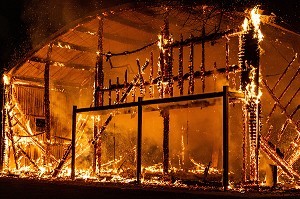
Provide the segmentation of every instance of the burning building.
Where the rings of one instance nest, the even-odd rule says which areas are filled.
[[[296,33],[286,30],[273,23],[273,16],[263,15],[263,11],[257,7],[251,10],[234,12],[207,5],[183,5],[179,3],[164,4],[130,3],[124,5],[100,10],[65,27],[32,52],[3,76],[3,99],[0,165],[4,174],[13,173],[17,175],[51,178],[91,178],[101,181],[129,181],[161,183],[166,181],[188,183],[229,186],[228,182],[242,182],[243,184],[258,185],[265,182],[272,164],[274,180],[299,180],[299,134],[299,61],[297,57],[299,37]],[[285,37],[293,37],[293,43],[288,42]]]

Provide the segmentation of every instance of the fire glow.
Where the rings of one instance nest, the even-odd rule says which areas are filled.
[[[263,150],[281,169],[279,173],[286,173],[290,176],[298,176],[292,171],[288,172],[292,166],[299,158],[300,150],[286,160],[274,155],[275,151],[261,135],[262,122],[261,117],[262,76],[259,69],[260,45],[264,37],[260,29],[260,16],[258,7],[254,7],[242,23],[238,23],[243,30],[239,33],[240,39],[238,61],[238,66],[230,65],[231,60],[229,54],[229,37],[238,35],[234,33],[215,32],[210,35],[204,27],[199,36],[191,36],[184,40],[182,34],[177,42],[170,33],[169,21],[165,20],[161,32],[158,36],[156,51],[151,51],[150,59],[145,58],[145,64],[141,65],[139,59],[135,58],[134,63],[136,68],[127,78],[128,72],[126,67],[124,82],[117,77],[116,81],[108,79],[109,85],[104,85],[103,61],[106,55],[113,73],[118,70],[114,75],[119,75],[120,70],[113,66],[113,56],[124,55],[129,56],[129,50],[122,53],[105,53],[100,44],[95,54],[97,58],[97,69],[92,73],[103,72],[96,75],[94,83],[93,94],[92,105],[94,109],[103,105],[104,98],[108,101],[106,110],[99,109],[86,113],[73,114],[76,138],[70,138],[70,133],[73,129],[70,120],[71,114],[67,115],[65,109],[52,113],[50,123],[62,127],[62,130],[54,129],[50,138],[46,138],[47,134],[45,128],[47,120],[43,117],[30,118],[26,112],[33,110],[42,109],[42,114],[46,115],[44,105],[39,104],[38,99],[46,100],[47,96],[29,91],[26,86],[22,92],[18,90],[16,82],[20,86],[23,80],[15,80],[6,75],[2,76],[5,87],[5,146],[3,175],[13,173],[21,177],[30,177],[50,179],[68,179],[75,172],[74,179],[99,182],[143,183],[156,185],[185,187],[189,184],[200,186],[223,187],[224,190],[234,189],[235,185],[231,180],[236,173],[228,169],[229,178],[227,184],[221,181],[225,170],[221,162],[221,144],[217,128],[223,123],[218,118],[219,110],[222,99],[212,99],[208,97],[203,100],[187,98],[199,94],[218,95],[217,84],[226,81],[226,85],[234,82],[231,89],[234,94],[239,92],[238,103],[242,103],[244,143],[243,148],[243,185],[249,185],[253,186],[266,185],[259,179],[259,151]],[[213,70],[209,70],[209,66],[205,67],[205,48],[209,48],[206,42],[214,43],[209,40],[217,35],[226,39],[226,68],[218,68],[215,61]],[[136,126],[141,113],[147,115],[146,123],[152,128],[147,130],[142,140],[138,141]],[[212,126],[201,130],[194,128],[202,122],[196,117],[200,112],[206,115],[214,115]],[[163,104],[148,104],[142,107],[142,101],[154,98],[167,100],[173,97],[187,97],[185,101],[175,102],[169,101]],[[17,96],[27,92],[35,97],[34,105],[23,104]],[[214,87],[214,92],[206,93],[205,78],[213,77]],[[58,42],[57,45],[62,53],[64,49],[74,50],[74,45]],[[208,147],[204,149],[194,143],[198,137],[207,141]],[[235,77],[237,73],[242,73],[240,91],[236,88]],[[65,97],[53,94],[51,100],[62,99],[67,101],[78,96]],[[46,64],[50,63],[54,66],[67,68],[64,63],[48,60]],[[91,36],[99,37],[98,42],[102,41],[101,33],[86,32]],[[195,61],[200,50],[202,51],[202,60]],[[41,85],[35,85],[23,84],[37,90]],[[299,142],[295,141],[291,142],[293,148],[297,148]],[[87,90],[92,88],[78,88],[85,95]],[[209,159],[200,153],[212,153]],[[119,108],[118,106],[129,103],[127,108]],[[76,170],[74,171],[72,162],[77,161]],[[144,151],[140,151],[137,143],[141,144]],[[234,74],[233,80],[229,81],[230,74]],[[172,73],[178,68],[178,76]],[[60,123],[54,120],[55,117],[61,119]],[[147,48],[143,47],[136,50],[138,52]],[[201,121],[208,124],[212,121],[208,120]],[[59,100],[54,106],[60,107]],[[178,80],[178,88],[173,84]],[[141,173],[136,172],[140,166]],[[145,76],[149,74],[149,82]],[[139,157],[142,164],[138,165]],[[156,78],[153,71],[157,71]],[[133,81],[126,81],[129,77]],[[184,93],[184,86],[188,87]],[[155,112],[155,116],[149,114]],[[202,133],[200,137],[197,133]],[[154,60],[158,63],[153,64]],[[173,148],[168,146],[172,144]],[[177,137],[176,141],[172,140]]]

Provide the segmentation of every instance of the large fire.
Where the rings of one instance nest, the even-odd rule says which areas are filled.
[[[189,96],[195,93],[194,88],[197,82],[196,77],[201,79],[203,91],[205,89],[204,78],[212,73],[215,82],[219,74],[223,72],[229,77],[230,68],[229,63],[229,50],[226,46],[226,70],[217,70],[216,63],[213,71],[205,71],[204,58],[201,67],[201,71],[194,71],[194,45],[202,42],[202,52],[204,57],[204,51],[205,29],[202,36],[196,37],[192,36],[187,40],[189,53],[189,71],[184,76],[182,67],[180,64],[183,60],[183,39],[176,43],[169,32],[169,24],[165,22],[163,29],[157,40],[159,55],[157,66],[157,77],[153,78],[153,52],[142,67],[137,59],[138,72],[128,84],[127,79],[121,87],[118,79],[117,85],[104,86],[100,89],[95,87],[95,94],[101,90],[109,90],[107,97],[111,106],[112,90],[116,95],[116,99],[113,104],[109,109],[86,114],[77,114],[75,147],[76,149],[75,158],[77,162],[75,178],[100,182],[116,182],[129,183],[136,182],[136,169],[138,149],[136,142],[135,129],[132,121],[137,119],[137,109],[131,107],[125,110],[120,109],[116,106],[128,102],[136,103],[136,94],[145,97],[149,94],[151,99],[157,94],[159,98],[173,97],[174,82],[178,80],[179,96],[183,96],[183,91],[184,80],[188,80],[187,84]],[[39,118],[40,126],[34,126],[33,121],[24,113],[25,107],[21,107],[20,102],[17,98],[16,85],[24,85],[18,80],[11,80],[8,75],[3,76],[6,100],[4,105],[5,125],[5,144],[4,163],[2,175],[13,175],[21,177],[29,177],[51,179],[56,178],[65,180],[70,178],[72,161],[71,156],[72,147],[70,134],[66,133],[62,136],[58,134],[53,135],[49,142],[45,137],[45,131],[37,128],[43,128],[45,121]],[[260,16],[258,7],[254,7],[248,14],[241,26],[243,30],[240,33],[239,70],[232,69],[233,73],[241,72],[241,88],[244,120],[244,149],[243,154],[244,162],[243,175],[245,184],[258,185],[259,181],[259,153],[260,147],[274,161],[281,167],[281,171],[291,176],[299,175],[288,171],[299,158],[300,150],[286,161],[272,154],[274,150],[270,148],[266,140],[261,136],[261,101],[262,91],[261,86],[262,80],[259,67],[260,45],[264,37],[260,29]],[[208,152],[213,154],[210,160],[201,162],[198,148],[188,143],[193,130],[189,130],[189,120],[187,115],[187,121],[186,128],[181,127],[175,149],[171,150],[157,147],[153,140],[143,140],[143,146],[148,154],[143,154],[144,162],[141,167],[141,183],[149,184],[186,187],[188,184],[221,187],[222,171],[220,149],[215,147]],[[154,123],[152,131],[163,130],[169,137],[170,123],[170,113],[178,107],[188,111],[176,113],[181,116],[193,112],[188,109],[215,106],[219,108],[219,101],[212,100],[207,102],[193,100],[188,104],[156,105],[151,104],[144,109],[158,112],[157,121],[163,120],[163,127],[159,128]],[[179,47],[178,76],[173,76],[173,47]],[[101,147],[100,162],[93,164],[93,154],[97,150],[95,146]],[[61,48],[73,49],[68,43],[58,42],[56,47]],[[149,83],[145,79],[146,69],[150,65]],[[65,63],[53,62],[53,66],[65,67]],[[167,160],[157,157],[158,154],[168,155]],[[230,181],[228,188],[234,190],[234,183]],[[128,127],[117,125],[118,119]],[[295,149],[300,143],[296,141],[292,143]],[[103,52],[97,51],[96,56],[103,56]],[[229,171],[230,178],[235,175],[234,171]],[[123,119],[123,115],[129,115],[131,119]],[[215,109],[207,114],[217,114]],[[113,54],[106,54],[108,60]],[[217,141],[211,145],[221,145]],[[88,32],[93,36],[97,33]],[[120,139],[124,143],[117,143]],[[128,99],[131,93],[132,100]],[[164,139],[163,143],[170,141]],[[135,88],[140,88],[138,93]],[[150,88],[147,94],[146,88]],[[50,145],[50,151],[46,148]],[[60,146],[60,150],[54,150]],[[147,156],[153,156],[151,160]],[[191,117],[191,121],[196,119]],[[224,35],[228,39],[228,35]]]

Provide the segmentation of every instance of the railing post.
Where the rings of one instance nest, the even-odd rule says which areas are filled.
[[[76,133],[76,116],[77,106],[73,106],[72,119],[72,144],[71,142],[72,146],[72,151],[71,168],[71,179],[74,180],[75,178],[75,149]]]
[[[137,183],[140,184],[141,166],[141,161],[142,143],[142,105],[141,103],[143,98],[141,97],[139,97],[138,100],[138,126],[137,143],[137,175]]]
[[[227,191],[228,189],[228,169],[229,171],[228,164],[228,158],[229,154],[228,145],[228,107],[229,103],[228,96],[228,86],[224,86],[223,89],[223,183],[224,191]]]

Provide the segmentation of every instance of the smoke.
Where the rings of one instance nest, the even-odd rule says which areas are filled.
[[[65,1],[58,0],[46,1],[34,0],[30,0],[25,2],[23,15],[22,17],[23,21],[27,24],[27,32],[30,36],[31,42],[33,48],[39,44],[44,41],[51,35],[60,29],[64,26],[77,19],[85,16],[89,13],[95,11],[95,9],[101,7],[101,3],[95,0],[86,2],[87,1],[75,0],[63,0]]]

